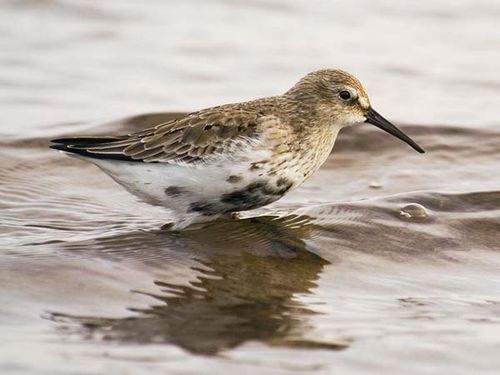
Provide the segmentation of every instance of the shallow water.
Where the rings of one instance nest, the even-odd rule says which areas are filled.
[[[496,373],[500,370],[500,236],[500,196],[498,106],[500,87],[497,20],[500,12],[497,1],[424,1],[398,5],[388,1],[323,2],[237,1],[124,2],[6,1],[0,7],[0,101],[2,108],[0,152],[0,372],[5,374],[200,373],[227,374],[366,373],[453,374]],[[320,171],[290,196],[239,221],[219,221],[178,234],[160,229],[170,218],[163,210],[141,204],[93,166],[47,149],[48,139],[62,135],[119,133],[146,127],[175,115],[163,112],[185,110],[279,93],[310,69],[337,65],[358,74],[367,87],[378,110],[396,121],[428,151],[422,156],[376,129],[365,126],[343,130],[332,155]],[[93,120],[152,112],[157,113],[110,122]]]

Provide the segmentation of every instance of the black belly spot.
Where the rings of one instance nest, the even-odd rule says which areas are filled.
[[[285,194],[287,190],[291,188],[291,183],[281,187],[274,187],[273,185],[266,182],[253,182],[245,187],[230,193],[223,194],[220,199],[221,202],[226,204],[233,210],[246,210],[260,207],[275,201]]]
[[[225,212],[224,211],[223,207],[219,204],[209,202],[205,201],[199,201],[191,203],[190,204],[187,212],[192,213],[194,212],[199,213],[204,216],[210,216],[215,215],[221,213]]]
[[[230,183],[236,183],[241,181],[243,177],[235,175],[232,175],[228,177],[226,181]]]
[[[185,188],[177,186],[169,186],[171,187],[167,187],[164,191],[167,196],[173,197],[177,197],[183,194],[188,192]]]
[[[282,191],[283,189],[283,193],[285,193],[289,190],[290,190],[293,185],[293,182],[286,178],[282,177],[277,180],[277,187],[281,188]]]

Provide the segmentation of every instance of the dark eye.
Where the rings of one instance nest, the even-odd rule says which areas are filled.
[[[351,95],[349,91],[342,91],[339,93],[339,97],[343,100],[347,101],[347,100],[351,99]]]

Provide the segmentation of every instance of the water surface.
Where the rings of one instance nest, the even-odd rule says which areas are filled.
[[[498,100],[500,87],[497,21],[500,9],[495,1],[426,1],[400,5],[387,1],[323,2],[237,1],[192,1],[178,2],[146,2],[6,1],[0,8],[0,101],[2,108],[0,152],[0,371],[5,374],[200,373],[226,374],[367,373],[497,373],[500,368],[500,270],[499,242],[500,220]],[[160,229],[172,218],[162,209],[142,204],[93,166],[47,149],[49,139],[63,135],[119,133],[137,130],[179,115],[182,111],[280,93],[307,71],[325,66],[345,68],[357,74],[366,85],[378,110],[397,122],[428,151],[423,156],[376,129],[365,126],[343,130],[331,157],[319,172],[289,196],[238,221],[218,221],[180,234]]]

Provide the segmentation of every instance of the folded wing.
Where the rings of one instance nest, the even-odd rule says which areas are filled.
[[[223,153],[234,152],[259,138],[260,126],[265,116],[261,113],[249,109],[232,107],[228,105],[204,110],[190,114],[182,118],[163,123],[149,129],[128,135],[115,137],[82,137],[55,139],[51,148],[92,158],[107,159],[140,162],[192,163],[201,162]]]

